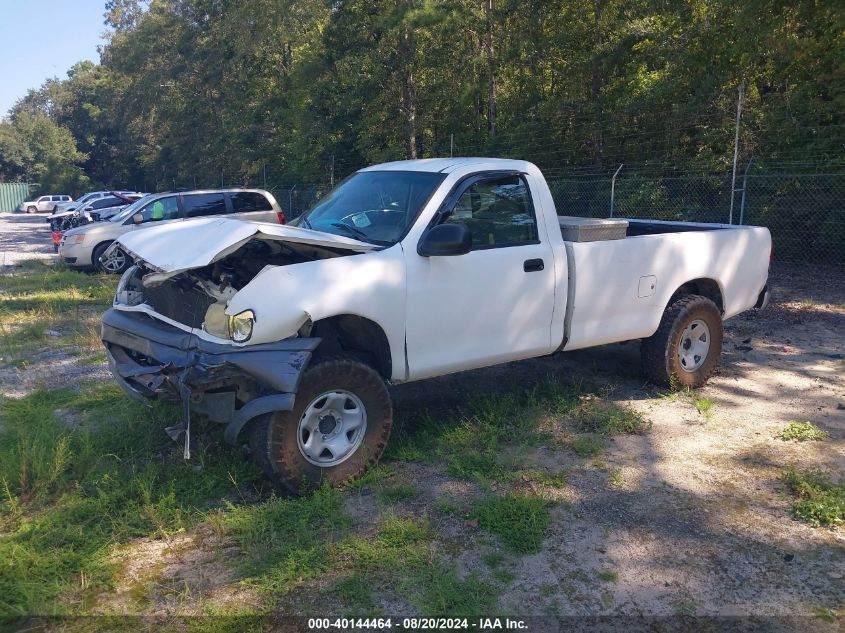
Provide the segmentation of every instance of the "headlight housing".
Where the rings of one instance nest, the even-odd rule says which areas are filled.
[[[207,332],[215,336],[222,338],[230,337],[229,322],[230,317],[225,314],[226,302],[218,302],[210,305],[206,313],[202,327]]]
[[[235,315],[229,316],[228,325],[229,337],[234,341],[239,343],[248,341],[252,334],[255,321],[255,316],[253,310],[245,310]]]
[[[83,243],[86,236],[83,232],[82,234],[77,234],[70,236],[66,243],[72,244],[76,244]]]

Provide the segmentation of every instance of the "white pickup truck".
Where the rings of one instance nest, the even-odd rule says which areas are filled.
[[[525,161],[478,158],[446,158],[386,163],[357,171],[298,219],[284,226],[209,218],[177,223],[123,236],[115,243],[137,262],[121,277],[113,307],[103,317],[102,336],[114,375],[131,395],[182,400],[185,420],[168,431],[175,437],[184,432],[186,458],[189,454],[191,409],[227,425],[224,437],[233,444],[244,430],[256,459],[276,483],[294,492],[323,481],[337,482],[359,475],[379,458],[391,433],[392,405],[386,383],[397,384],[499,363],[642,338],[642,369],[646,379],[661,386],[701,386],[720,362],[723,319],[767,303],[771,238],[765,227],[560,217],[544,177],[536,166]]]

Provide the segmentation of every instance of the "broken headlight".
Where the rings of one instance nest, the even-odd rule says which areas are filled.
[[[245,310],[228,318],[228,332],[231,339],[236,342],[246,342],[251,337],[255,320],[255,316],[252,310]]]
[[[225,314],[226,302],[218,302],[209,306],[205,316],[204,321],[202,326],[205,331],[213,335],[224,339],[229,336],[228,319],[230,318]]]

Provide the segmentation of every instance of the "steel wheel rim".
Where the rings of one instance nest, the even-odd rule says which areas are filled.
[[[693,373],[702,367],[708,357],[711,341],[711,335],[708,325],[702,320],[698,319],[691,322],[684,330],[679,340],[677,356],[681,369],[688,373]]]
[[[103,260],[101,260],[103,268],[107,271],[113,273],[120,272],[126,261],[125,254],[120,249],[116,249],[110,256]]]
[[[298,424],[297,435],[297,443],[302,456],[311,464],[322,467],[330,467],[337,466],[355,453],[363,441],[366,432],[367,420],[366,410],[360,398],[347,390],[338,389],[325,392],[316,397],[306,406]]]

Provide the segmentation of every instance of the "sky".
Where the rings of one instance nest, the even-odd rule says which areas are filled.
[[[51,77],[65,78],[67,70],[78,61],[86,59],[99,62],[98,45],[103,44],[102,36],[106,29],[103,20],[105,0],[0,0],[0,118],[7,115],[9,108],[31,88],[38,88],[43,81]]]

